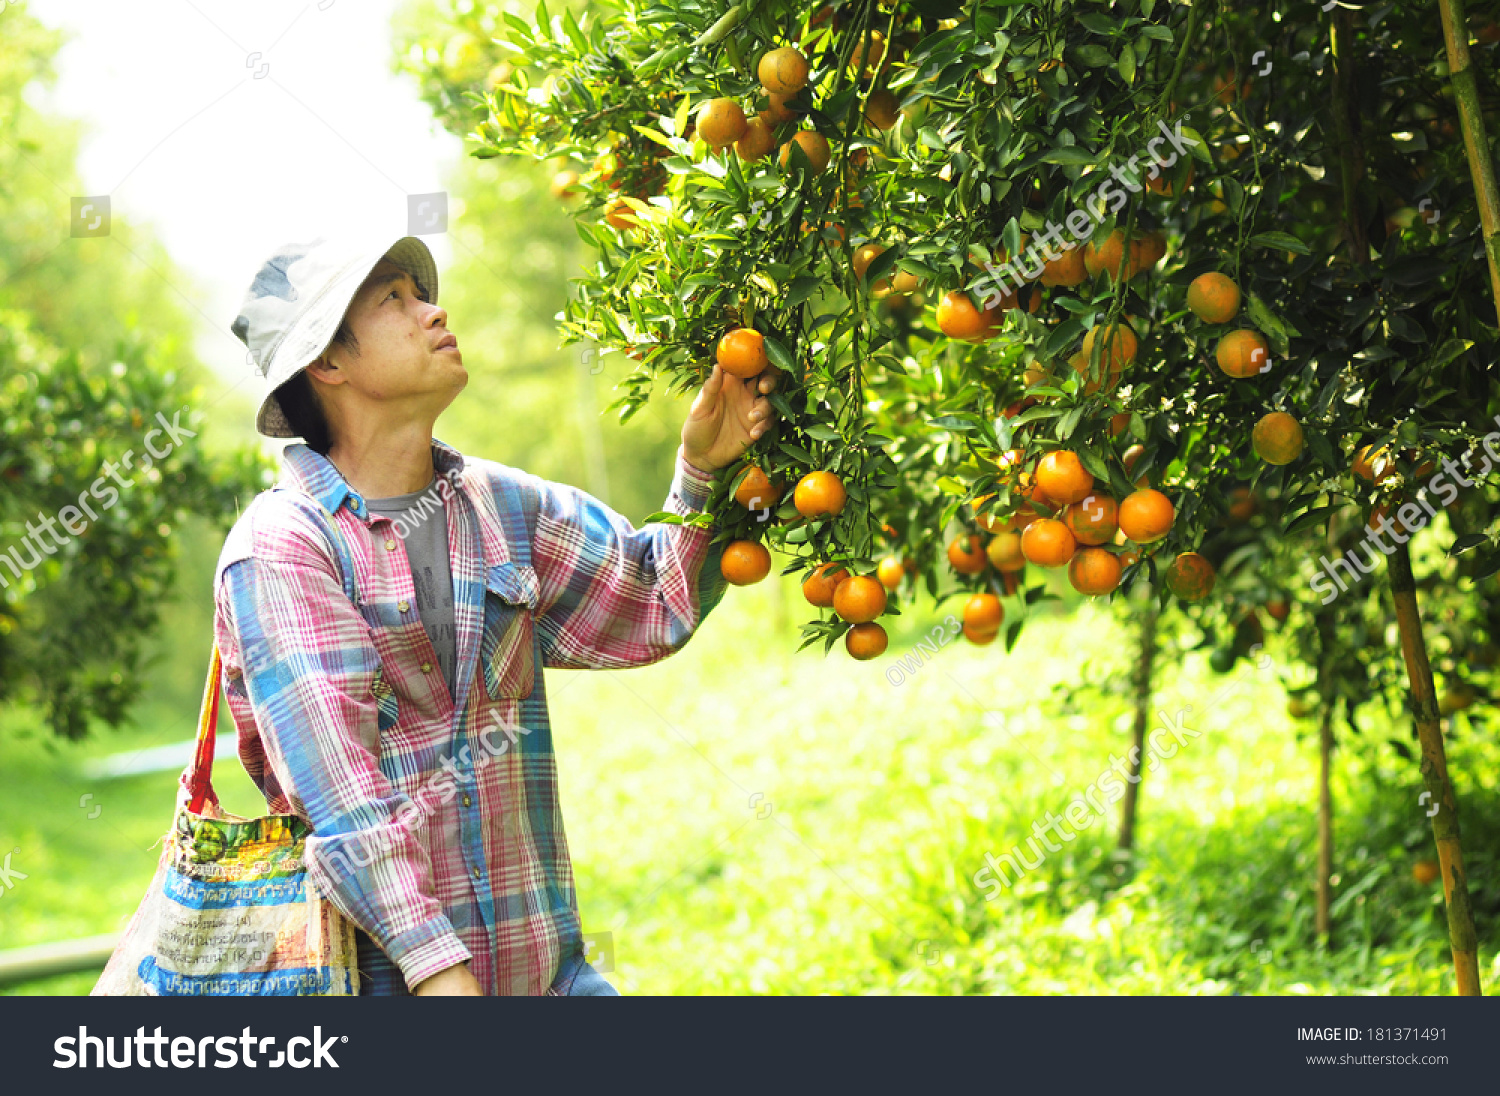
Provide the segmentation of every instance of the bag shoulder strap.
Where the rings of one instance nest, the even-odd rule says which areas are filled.
[[[208,801],[218,805],[218,799],[212,788],[212,768],[214,759],[222,664],[216,640],[212,646],[208,673],[200,709],[198,730],[194,756],[188,775],[189,811],[198,815]],[[352,554],[333,517],[322,505],[305,492],[297,492],[314,503],[316,517],[333,546],[338,560],[342,585],[346,595],[355,606],[359,605],[354,563]],[[271,490],[297,490],[278,486]]]

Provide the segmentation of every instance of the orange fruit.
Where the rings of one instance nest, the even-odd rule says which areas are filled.
[[[1117,558],[1121,566],[1122,570],[1136,564],[1140,558],[1140,552],[1135,549],[1129,549],[1118,554]]]
[[[947,546],[947,557],[954,570],[961,574],[977,574],[985,570],[988,560],[980,537],[975,533],[953,539]]]
[[[1290,602],[1284,597],[1277,596],[1268,600],[1265,605],[1267,613],[1278,623],[1284,622],[1288,619],[1290,611]]]
[[[851,623],[856,624],[872,621],[883,613],[887,605],[887,590],[876,578],[868,576],[850,576],[839,583],[834,592],[833,609],[839,617]]]
[[[802,477],[794,490],[794,506],[801,515],[806,518],[837,515],[846,503],[847,493],[840,479],[828,471],[813,471]]]
[[[1076,453],[1066,450],[1055,450],[1046,454],[1039,462],[1036,473],[1036,485],[1049,499],[1061,505],[1075,503],[1087,496],[1093,488],[1094,478],[1082,465]]]
[[[717,362],[725,372],[742,379],[758,376],[769,365],[764,345],[764,337],[755,329],[742,327],[731,330],[721,337],[717,349]]]
[[[872,92],[865,106],[864,117],[877,128],[883,131],[889,130],[895,126],[899,120],[899,98],[887,89],[882,88]]]
[[[1129,539],[1139,544],[1148,544],[1164,538],[1170,529],[1175,516],[1175,510],[1169,499],[1159,491],[1143,487],[1121,501],[1118,512],[1119,527]]]
[[[1406,532],[1404,525],[1394,516],[1394,512],[1398,507],[1391,503],[1381,503],[1373,507],[1369,518],[1366,524],[1367,529],[1378,535],[1382,533],[1381,518],[1385,519],[1385,531],[1393,530],[1398,533]]]
[[[972,644],[983,646],[994,642],[998,635],[998,628],[993,630],[978,630],[966,624],[961,627],[964,635]]]
[[[1039,484],[1034,482],[1034,475],[1022,471],[1017,478],[1017,490],[1022,498],[1047,510],[1056,510],[1061,505],[1049,497]],[[1036,512],[1033,508],[1023,506],[1019,512],[1025,516],[1024,520],[1029,521],[1035,518]]]
[[[795,118],[799,112],[795,109],[787,105],[787,100],[794,97],[790,95],[771,93],[768,97],[768,106],[759,112],[759,116],[774,128]]]
[[[792,146],[796,145],[806,157],[814,174],[820,173],[827,168],[831,155],[828,141],[820,134],[813,130],[799,130],[790,141],[782,145],[779,158],[779,163],[783,169],[788,169],[791,164],[790,158]]]
[[[743,162],[758,162],[771,152],[775,144],[772,124],[761,115],[747,120],[746,130],[743,136],[735,142],[735,150]]]
[[[1084,262],[1086,271],[1092,278],[1104,274],[1113,281],[1124,257],[1124,233],[1122,229],[1116,229],[1108,235],[1102,245],[1096,246],[1091,240],[1084,248]],[[1138,236],[1131,241],[1129,258],[1124,273],[1125,280],[1130,280],[1150,263],[1151,247]]]
[[[1367,445],[1357,450],[1352,465],[1352,470],[1357,477],[1376,484],[1382,483],[1396,473],[1395,461],[1391,457],[1388,448]]]
[[[1258,501],[1248,487],[1238,487],[1230,492],[1227,512],[1229,520],[1233,523],[1242,523],[1249,520],[1258,511]]]
[[[1021,570],[1025,564],[1025,558],[1021,549],[1021,537],[1019,533],[1007,530],[994,536],[986,547],[986,554],[989,561],[1000,572],[1012,572]]]
[[[885,246],[875,242],[868,242],[855,249],[851,265],[857,279],[863,280],[871,264],[887,250]],[[890,278],[883,278],[871,285],[871,291],[877,295],[890,292],[892,287]]]
[[[637,213],[621,198],[615,198],[606,205],[604,219],[609,226],[621,232],[639,227]]]
[[[873,68],[880,67],[885,59],[887,42],[884,34],[877,30],[867,31],[858,41],[851,55],[849,63],[851,68],[857,69],[860,76],[868,76]]]
[[[579,176],[576,171],[564,170],[555,174],[550,185],[550,189],[554,198],[565,200],[576,196],[579,192],[578,186]]]
[[[980,513],[980,509],[985,502],[995,497],[993,494],[985,494],[974,499],[970,504],[974,512],[975,523],[986,532],[993,533],[1003,531],[1006,521],[991,514]]]
[[[877,577],[881,584],[891,591],[897,589],[905,573],[905,568],[899,558],[895,556],[888,556],[881,559],[877,567]]]
[[[1154,179],[1148,176],[1145,180],[1145,184],[1148,190],[1170,198],[1176,196],[1176,190],[1168,178],[1168,169],[1161,169]],[[1191,185],[1195,172],[1195,167],[1190,160],[1184,182],[1184,188]]]
[[[1130,420],[1130,414],[1126,412],[1121,412],[1111,416],[1108,428],[1108,432],[1111,437],[1117,437],[1123,434],[1128,429]]]
[[[1066,565],[1074,555],[1077,545],[1076,539],[1063,522],[1047,518],[1040,518],[1027,526],[1021,535],[1021,547],[1026,560],[1043,567],[1056,567]]]
[[[783,486],[773,485],[765,472],[757,466],[752,465],[734,493],[734,499],[748,510],[758,510],[774,505],[782,494]]]
[[[1118,504],[1111,496],[1091,492],[1083,499],[1070,505],[1065,512],[1063,520],[1080,544],[1092,546],[1108,543],[1115,535],[1118,528]]]
[[[1270,465],[1284,465],[1296,460],[1303,450],[1303,430],[1295,418],[1284,412],[1276,411],[1267,414],[1258,421],[1252,432],[1252,446],[1259,457]]]
[[[1239,312],[1241,301],[1241,291],[1232,279],[1220,273],[1212,272],[1200,275],[1191,282],[1187,294],[1187,306],[1202,322],[1214,324],[1228,323]]]
[[[874,659],[884,652],[888,645],[888,636],[884,628],[878,623],[872,621],[853,625],[846,633],[845,638],[846,651],[854,658],[861,661]]]
[[[1123,569],[1121,561],[1116,555],[1101,547],[1083,547],[1078,550],[1069,564],[1069,579],[1074,588],[1081,593],[1094,596],[1108,594],[1118,587]]]
[[[1144,446],[1138,443],[1128,447],[1122,455],[1122,463],[1128,477],[1145,451]],[[1150,487],[1148,475],[1143,475],[1134,481],[1137,488]]]
[[[799,50],[791,47],[781,47],[770,51],[761,58],[757,67],[757,76],[763,88],[770,94],[795,95],[808,83],[809,67],[807,60]]]
[[[978,632],[992,632],[998,629],[1004,618],[1004,609],[998,598],[990,593],[977,593],[970,597],[965,604],[962,617],[964,626]]]
[[[1441,874],[1439,862],[1425,859],[1414,862],[1412,868],[1412,874],[1415,881],[1422,885],[1429,885],[1438,880]]]
[[[748,125],[744,112],[737,102],[730,98],[715,98],[703,105],[697,116],[697,134],[712,148],[717,150],[735,143],[745,136]]]
[[[895,292],[906,294],[917,292],[920,287],[920,283],[917,275],[904,271],[898,271],[893,275],[892,286]]]
[[[1095,343],[1102,340],[1104,345],[1100,352],[1101,368],[1117,373],[1135,360],[1138,352],[1138,339],[1133,329],[1127,323],[1116,323],[1106,336],[1098,325],[1089,331],[1083,340],[1082,353],[1086,363],[1091,361]]]
[[[1145,234],[1141,239],[1142,268],[1155,265],[1166,255],[1167,245],[1165,234],[1158,229]]]
[[[841,565],[834,563],[825,563],[813,569],[802,582],[802,591],[805,598],[810,604],[822,608],[832,607],[836,587],[848,577],[848,573]]]
[[[1207,559],[1195,552],[1184,552],[1176,557],[1166,571],[1165,580],[1168,589],[1176,596],[1185,601],[1198,601],[1208,596],[1215,583],[1215,571]]]
[[[1066,251],[1056,259],[1045,263],[1039,280],[1043,286],[1052,286],[1074,287],[1082,283],[1087,276],[1084,249],[1076,246]]]
[[[1250,329],[1239,329],[1226,334],[1217,345],[1215,354],[1218,367],[1229,376],[1239,379],[1254,377],[1269,370],[1271,363],[1268,345],[1259,333]]]
[[[975,306],[968,295],[961,291],[952,291],[943,296],[936,308],[936,323],[942,333],[951,338],[976,341],[988,338],[994,334],[1000,322],[1001,310],[998,306],[982,311]]]
[[[762,581],[769,572],[771,565],[770,553],[762,544],[748,540],[731,541],[724,549],[721,558],[721,573],[726,580],[733,584],[743,586]]]

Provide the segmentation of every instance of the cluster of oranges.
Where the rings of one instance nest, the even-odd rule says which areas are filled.
[[[1221,371],[1233,378],[1246,380],[1267,372],[1271,365],[1268,343],[1259,332],[1250,328],[1239,328],[1222,335],[1215,349],[1215,359]],[[1216,325],[1230,322],[1239,314],[1242,292],[1232,279],[1222,273],[1210,272],[1199,276],[1190,284],[1187,295],[1188,308],[1203,322]],[[1304,441],[1302,426],[1291,414],[1274,410],[1262,417],[1252,429],[1252,446],[1256,454],[1269,465],[1285,465],[1301,456]]]
[[[845,636],[846,651],[857,660],[873,659],[885,651],[888,643],[887,632],[876,620],[887,608],[887,590],[894,587],[884,561],[876,575],[851,575],[843,565],[830,562],[812,568],[801,587],[808,603],[820,608],[832,608],[837,616],[851,625]],[[838,475],[819,469],[802,476],[793,492],[793,505],[802,519],[815,520],[837,516],[847,502],[847,491]],[[733,585],[748,585],[761,581],[769,574],[771,562],[769,551],[759,542],[743,539],[731,541],[721,555],[721,574]],[[785,486],[774,484],[762,469],[753,465],[748,468],[733,497],[746,510],[765,510],[779,502]]]
[[[700,108],[696,120],[696,134],[715,152],[733,146],[744,162],[755,162],[769,154],[776,145],[775,132],[778,126],[793,120],[797,111],[787,104],[807,86],[810,70],[806,57],[796,48],[787,46],[771,50],[762,57],[756,69],[768,105],[750,118],[735,99],[727,97],[711,99]],[[783,168],[790,166],[793,147],[800,150],[814,173],[821,173],[830,161],[830,148],[826,139],[814,130],[800,128],[781,147],[778,160]]]
[[[982,510],[990,494],[973,500],[977,525],[993,534],[986,545],[978,534],[959,535],[947,547],[949,563],[959,575],[979,575],[992,566],[1003,575],[1018,573],[1028,562],[1044,568],[1067,567],[1070,582],[1078,592],[1095,596],[1109,594],[1117,588],[1124,569],[1139,560],[1139,547],[1165,539],[1176,516],[1172,501],[1140,479],[1135,491],[1120,501],[1095,488],[1094,478],[1074,452],[1061,449],[1046,453],[1031,472],[1019,470],[1020,451],[1004,453],[998,465],[1011,476],[1012,494],[1023,501],[1013,513],[1000,518]],[[1174,560],[1166,575],[1167,586],[1180,597],[1194,601],[1206,596],[1213,583],[1214,569],[1198,553],[1183,553]],[[1135,445],[1124,455],[1128,473],[1142,451]]]

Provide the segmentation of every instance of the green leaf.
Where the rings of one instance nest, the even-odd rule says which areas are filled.
[[[1075,47],[1070,51],[1078,64],[1084,69],[1093,68],[1108,68],[1114,63],[1114,59],[1107,50],[1100,46],[1089,43]]]
[[[1457,538],[1448,551],[1448,556],[1457,556],[1489,542],[1489,536],[1482,534],[1467,534]]]
[[[644,523],[651,523],[672,524],[679,525],[683,523],[683,518],[677,514],[665,511],[659,511],[649,515],[644,519]]]
[[[945,493],[962,497],[968,493],[966,486],[952,476],[945,475],[938,478],[935,484]]]
[[[1065,440],[1072,435],[1083,415],[1083,406],[1079,405],[1074,407],[1068,412],[1059,425],[1055,436],[1060,440]]]
[[[1137,412],[1131,412],[1128,432],[1140,442],[1145,442],[1149,437],[1149,429],[1143,417]]]
[[[1339,507],[1331,505],[1311,509],[1288,523],[1284,531],[1287,536],[1317,524],[1339,509]]]
[[[1118,70],[1127,84],[1132,84],[1136,73],[1136,61],[1134,53],[1131,49],[1127,48],[1122,51],[1116,65]]]
[[[804,428],[803,432],[809,436],[822,441],[836,441],[841,440],[841,435],[832,427],[822,424],[813,424]]]
[[[1259,296],[1252,291],[1247,296],[1246,306],[1249,317],[1254,325],[1266,335],[1276,356],[1285,359],[1290,354],[1288,337],[1285,325],[1277,315],[1271,311]]]
[[[784,372],[791,373],[796,373],[795,361],[784,346],[776,339],[766,335],[763,341],[767,356],[773,365]]]
[[[946,415],[932,418],[928,421],[931,425],[938,428],[962,432],[972,431],[980,426],[973,416],[961,415]]]
[[[1298,238],[1287,233],[1274,231],[1255,235],[1247,242],[1252,246],[1261,247],[1276,250],[1290,251],[1305,255],[1310,254],[1308,247]]]
[[[1079,14],[1075,17],[1078,22],[1087,29],[1096,34],[1109,35],[1114,35],[1119,28],[1114,21],[1099,13],[1085,12]]]
[[[1076,165],[1093,165],[1097,159],[1097,155],[1077,146],[1061,146],[1049,150],[1040,157],[1042,162]]]
[[[823,279],[810,275],[803,275],[793,280],[790,285],[784,302],[786,307],[793,308],[801,304],[816,290],[823,284]]]

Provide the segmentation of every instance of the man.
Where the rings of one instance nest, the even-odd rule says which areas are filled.
[[[460,351],[438,301],[436,264],[420,238],[387,238],[286,244],[260,268],[232,326],[266,381],[256,427],[264,436],[304,438],[285,449],[282,481],[253,500],[227,537],[215,577],[215,632],[243,763],[275,812],[297,814],[315,831],[307,841],[310,882],[357,926],[361,993],[435,995],[615,993],[584,959],[574,886],[561,817],[542,667],[598,668],[646,665],[679,650],[726,591],[710,529],[660,523],[637,529],[587,493],[490,461],[466,457],[433,437],[434,422],[468,382]],[[743,382],[715,366],[687,414],[666,509],[685,517],[705,507],[715,476],[773,424],[773,372]]]

